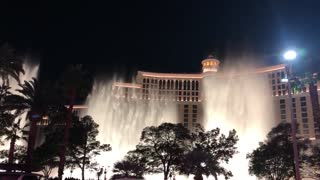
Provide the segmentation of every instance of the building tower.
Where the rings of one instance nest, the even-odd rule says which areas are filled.
[[[201,62],[202,64],[202,71],[203,73],[208,72],[218,72],[220,63],[220,61],[215,58],[214,57],[214,56],[210,54],[208,57]]]

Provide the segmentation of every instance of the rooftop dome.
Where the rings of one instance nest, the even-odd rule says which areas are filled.
[[[216,59],[213,55],[210,54],[208,57],[201,62],[202,64],[202,71],[203,73],[208,72],[217,72],[219,68],[220,62],[220,61]]]

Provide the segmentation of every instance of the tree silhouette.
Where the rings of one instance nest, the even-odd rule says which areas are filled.
[[[221,166],[221,162],[228,163],[229,159],[233,157],[236,152],[236,148],[235,146],[238,140],[235,130],[230,131],[228,136],[223,135],[225,134],[220,134],[220,129],[218,128],[205,132],[200,126],[197,131],[192,134],[192,148],[184,157],[183,161],[179,164],[178,169],[180,173],[188,175],[190,174],[194,174],[196,180],[203,180],[202,174],[207,176],[212,175],[217,180],[217,176],[221,174],[225,176],[226,179],[230,178],[232,175],[231,171],[226,170],[225,168]]]
[[[164,175],[164,180],[167,180],[171,169],[176,166],[180,163],[183,156],[190,147],[190,131],[181,124],[164,123],[157,127],[153,126],[144,128],[141,135],[140,142],[137,146],[135,151],[140,154],[146,160],[146,164],[145,171],[148,173],[157,173],[162,172]]]
[[[86,179],[85,178],[85,169],[91,167],[89,166],[93,164],[92,159],[96,156],[100,154],[100,152],[107,151],[111,150],[110,144],[101,144],[96,138],[99,132],[98,129],[99,124],[96,124],[90,116],[84,116],[80,121],[73,123],[73,127],[71,128],[70,137],[70,143],[68,148],[67,159],[67,164],[73,164],[80,168],[82,172],[82,180]]]
[[[68,113],[65,124],[65,127],[63,139],[63,143],[60,150],[60,160],[58,172],[58,176],[60,180],[62,180],[62,179],[64,168],[66,157],[66,152],[69,142],[68,143],[69,137],[69,130],[71,126],[72,120],[73,107],[76,99],[80,99],[87,96],[87,94],[90,92],[92,85],[91,77],[90,79],[87,72],[83,70],[81,65],[74,65],[76,66],[72,66],[65,71],[60,81],[59,86],[61,90],[61,94],[63,94],[67,100],[69,105],[68,109]]]
[[[290,178],[294,176],[294,165],[293,148],[290,135],[291,135],[291,125],[288,123],[281,123],[274,128],[268,133],[266,142],[260,142],[259,147],[252,152],[247,155],[247,157],[249,160],[249,174],[255,175],[259,178],[265,178],[271,180],[285,180]],[[300,155],[300,162],[302,159],[302,154],[304,154],[307,148],[307,142],[301,142],[301,140],[298,144]]]
[[[24,73],[23,66],[23,62],[21,57],[17,56],[14,51],[14,49],[7,44],[3,44],[0,48],[0,74],[2,82],[2,85],[9,85],[9,77],[11,77],[19,83],[20,83],[19,75],[22,73],[23,75]]]
[[[143,178],[144,172],[145,174],[146,164],[146,160],[141,154],[134,151],[130,151],[126,157],[125,156],[124,160],[116,162],[114,165],[113,172],[117,174],[114,175],[114,179],[115,177],[120,178]]]

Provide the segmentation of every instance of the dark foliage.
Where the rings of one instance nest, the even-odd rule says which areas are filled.
[[[251,153],[246,156],[249,160],[249,173],[258,177],[259,178],[264,178],[272,180],[285,180],[290,178],[294,176],[294,166],[293,147],[290,136],[291,130],[291,125],[287,123],[281,123],[274,128],[268,133],[266,142],[260,142],[260,146]],[[298,145],[300,153],[300,162],[302,159],[302,155],[307,148],[307,142],[300,142]]]

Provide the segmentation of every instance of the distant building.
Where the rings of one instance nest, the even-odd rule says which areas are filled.
[[[196,126],[197,122],[201,124],[203,117],[203,109],[202,105],[205,99],[203,92],[203,82],[205,78],[224,77],[224,74],[219,72],[220,61],[210,55],[202,61],[202,72],[196,74],[162,73],[138,71],[135,83],[125,83],[115,82],[113,85],[113,93],[117,98],[129,100],[133,98],[143,101],[173,101],[177,103],[178,109],[178,118],[184,126],[192,130]],[[290,108],[288,99],[287,84],[280,80],[286,77],[285,68],[284,64],[274,66],[270,66],[256,69],[254,71],[243,74],[236,75],[240,77],[248,75],[251,76],[264,76],[269,79],[270,91],[273,94],[265,94],[273,98],[275,110],[275,118],[278,122],[285,121],[290,122]],[[316,127],[313,117],[312,109],[308,89],[304,91],[293,95],[293,102],[294,110],[293,115],[299,124],[298,134],[306,138],[316,139],[320,138],[319,130]]]

